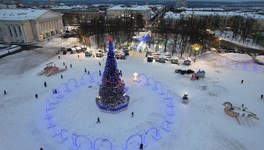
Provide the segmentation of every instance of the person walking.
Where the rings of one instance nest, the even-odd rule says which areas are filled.
[[[131,113],[132,119],[134,115],[134,112]]]
[[[5,89],[4,91],[4,95],[7,95],[7,93]]]
[[[243,82],[245,81],[241,80],[241,84],[243,84]]]
[[[47,87],[47,84],[45,80],[44,85],[44,87]]]
[[[100,123],[100,118],[98,116],[97,121],[96,123]]]
[[[63,75],[61,75],[61,80],[63,77]]]
[[[101,63],[99,61],[99,66],[101,66]]]
[[[65,66],[65,69],[67,69],[67,66]]]
[[[84,71],[86,74],[87,71],[85,67]]]
[[[122,70],[121,71],[120,69],[119,74],[122,78]]]
[[[35,98],[38,99],[38,94],[35,94]]]
[[[70,64],[71,69],[72,68],[72,64]]]
[[[263,93],[261,96],[261,99],[263,99]]]
[[[87,74],[90,75],[90,74],[89,70]]]
[[[139,150],[143,150],[143,144],[141,142]]]
[[[65,66],[65,62],[63,62],[63,66]]]
[[[79,54],[78,57],[79,59]]]
[[[99,69],[99,76],[101,76],[101,71]]]
[[[53,91],[53,94],[57,94],[57,90],[55,88]]]
[[[58,59],[60,59],[60,56],[58,56]]]

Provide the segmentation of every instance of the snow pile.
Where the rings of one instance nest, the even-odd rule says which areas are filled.
[[[258,45],[257,46],[254,42],[253,44],[253,39],[251,38],[246,38],[245,43],[243,43],[240,36],[238,35],[239,36],[235,39],[232,39],[233,33],[232,31],[224,31],[222,32],[218,30],[214,31],[210,31],[213,33],[216,33],[214,34],[222,39],[220,40],[223,40],[231,42],[237,44],[241,46],[247,47],[255,49],[262,49],[264,50],[262,46]]]
[[[252,60],[251,56],[250,56],[247,54],[233,53],[224,53],[226,54],[221,54],[222,56],[226,56],[229,60],[238,61],[243,61],[241,60],[247,61],[251,61]]]
[[[261,56],[257,56],[256,59],[263,63],[264,63],[264,56],[262,54]]]
[[[54,38],[52,39],[48,42],[44,42],[43,46],[46,47],[71,47],[75,45],[78,46],[80,45],[78,38],[70,38],[62,39],[58,38]]]

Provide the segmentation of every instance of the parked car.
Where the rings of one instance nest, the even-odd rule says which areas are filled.
[[[67,54],[67,50],[63,50],[63,55],[66,55]]]
[[[102,57],[103,55],[103,54],[102,50],[98,50],[100,51],[96,52],[96,57]]]
[[[84,53],[87,49],[87,47],[82,45],[81,48]]]
[[[171,58],[171,53],[167,52],[165,53],[164,54],[167,59]]]
[[[180,73],[181,69],[175,69],[175,73]]]
[[[161,63],[165,63],[166,57],[165,55],[159,55],[159,62]]]
[[[189,69],[188,69],[186,73],[189,74],[193,74],[195,72],[193,70]]]
[[[178,58],[177,57],[173,57],[172,59],[171,57],[171,63],[174,64],[180,64],[178,62]]]
[[[175,73],[180,73],[182,75],[186,74],[190,74],[194,73],[194,71],[190,69],[187,70],[177,69],[176,68]]]
[[[189,57],[184,60],[184,65],[191,65],[191,59]]]
[[[145,57],[149,56],[147,55],[151,55],[153,54],[149,51],[146,51],[146,53]]]
[[[65,47],[60,47],[62,48],[59,50],[63,51],[67,49]]]
[[[71,48],[70,54],[73,54],[77,52],[78,51],[74,48]]]
[[[93,55],[93,53],[90,49],[90,51],[85,51],[85,56],[88,56],[89,57]]]
[[[153,57],[154,59],[153,55],[148,55],[147,58],[147,62],[153,62]]]
[[[123,49],[123,51],[126,57],[127,56],[129,55],[129,50],[127,49]]]
[[[80,47],[75,47],[77,53],[78,53],[82,52],[82,48]]]
[[[73,50],[71,48],[67,48],[68,53],[69,52]]]
[[[121,52],[122,53],[118,53],[116,58],[119,59],[126,59],[125,53]]]

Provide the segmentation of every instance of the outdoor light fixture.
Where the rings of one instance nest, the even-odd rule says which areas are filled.
[[[201,49],[199,47],[195,47],[194,49],[195,51],[199,51]]]
[[[137,79],[138,73],[135,72],[133,75],[134,75],[134,77],[133,81],[135,82],[139,79]]]

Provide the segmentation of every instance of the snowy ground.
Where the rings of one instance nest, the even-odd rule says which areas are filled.
[[[114,144],[115,150],[121,150],[125,146],[126,140],[130,135],[137,133],[141,134],[150,127],[157,126],[168,117],[169,106],[165,105],[169,102],[150,87],[154,85],[146,86],[142,83],[136,83],[132,81],[134,72],[143,73],[153,77],[163,83],[165,90],[171,90],[173,94],[175,107],[174,123],[169,125],[171,131],[167,132],[161,128],[161,139],[157,141],[153,140],[151,136],[147,137],[149,145],[143,149],[156,150],[200,150],[204,149],[227,150],[263,150],[264,110],[264,100],[260,100],[260,95],[264,93],[263,85],[264,85],[263,71],[255,71],[232,65],[228,65],[223,61],[218,61],[221,57],[212,52],[204,56],[197,58],[196,62],[190,66],[177,65],[169,63],[147,63],[143,53],[132,52],[126,60],[118,60],[118,68],[122,70],[125,83],[130,88],[128,92],[131,100],[127,110],[116,115],[100,112],[95,104],[95,98],[98,93],[98,82],[91,83],[92,88],[88,88],[88,84],[75,88],[63,97],[52,111],[57,129],[68,129],[73,135],[84,134],[94,140],[99,137],[106,137]],[[68,149],[71,144],[70,135],[67,140],[60,144],[57,137],[51,137],[52,130],[47,128],[47,122],[44,118],[46,98],[50,98],[51,90],[69,79],[74,78],[79,81],[84,72],[84,68],[92,72],[104,69],[104,65],[98,66],[99,61],[104,64],[105,57],[101,58],[85,57],[84,54],[62,55],[60,60],[54,53],[59,47],[68,43],[63,41],[58,42],[52,41],[40,43],[44,48],[25,51],[0,59],[0,74],[1,82],[0,87],[1,91],[6,90],[8,95],[2,95],[0,103],[0,127],[1,131],[0,138],[1,142],[0,149],[7,150],[19,149],[24,150],[44,148],[44,150],[57,150]],[[231,102],[235,107],[245,104],[249,111],[256,113],[260,120],[248,119],[242,119],[240,127],[234,118],[226,115],[222,104],[227,101]],[[49,62],[53,62],[62,69],[64,61],[68,66],[68,70],[62,73],[64,78],[60,80],[60,74],[47,77],[37,75],[45,66]],[[197,70],[202,69],[206,71],[206,78],[195,81],[190,81],[190,75],[180,75],[173,72],[176,68]],[[137,149],[139,139],[132,138],[128,148],[133,150]],[[188,104],[183,104],[180,98],[184,93],[188,93],[190,99]],[[108,143],[100,141],[96,144],[98,149],[109,149]],[[79,149],[88,149],[89,143],[81,138]],[[101,124],[95,124],[97,116],[101,118]],[[43,87],[44,80],[48,85],[47,89]],[[39,100],[34,98],[35,93],[39,94]],[[132,110],[135,114],[134,118],[130,117]],[[238,55],[233,58],[241,56],[241,60],[246,56]],[[73,68],[69,68],[69,64],[73,64]],[[244,84],[239,83],[243,78]],[[78,44],[77,41],[70,44]]]
[[[0,56],[5,55],[9,53],[17,51],[21,49],[21,47],[17,45],[11,45],[10,47],[6,48],[0,49]]]
[[[225,31],[222,33],[219,31],[217,30],[212,32],[216,33],[215,34],[223,40],[232,42],[239,45],[250,48],[264,50],[264,48],[262,46],[258,45],[257,45],[254,43],[252,44],[253,39],[249,38],[246,38],[245,44],[244,42],[243,44],[242,40],[240,40],[240,36],[239,35],[236,39],[232,39],[233,33],[232,31]]]

